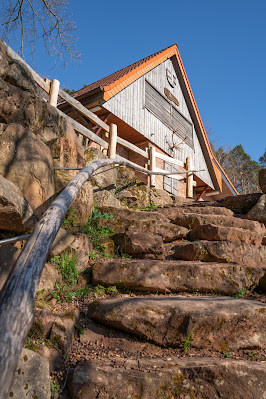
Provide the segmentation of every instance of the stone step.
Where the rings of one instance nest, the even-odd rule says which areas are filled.
[[[175,219],[173,220],[175,224],[191,229],[197,227],[198,225],[211,224],[228,227],[233,227],[245,229],[250,230],[259,234],[263,234],[266,228],[258,222],[254,221],[230,216],[216,215],[204,215],[193,213],[187,214],[177,213]]]
[[[194,261],[230,263],[235,263],[249,267],[259,267],[266,268],[266,247],[264,246],[256,247],[252,245],[241,242],[223,241],[209,241],[203,240],[187,243],[183,242],[182,244],[178,244],[174,249],[174,258],[181,260]]]
[[[157,292],[163,293],[176,292],[189,292],[218,293],[228,295],[236,294],[244,289],[258,284],[260,279],[264,276],[265,272],[262,268],[248,267],[225,263],[212,263],[181,261],[136,260],[132,261],[123,259],[112,261],[97,261],[92,267],[92,280],[95,285],[99,284],[109,286],[125,287],[134,290]]]
[[[191,347],[210,350],[225,351],[235,350],[243,348],[265,348],[266,342],[266,305],[256,301],[223,297],[200,297],[192,298],[176,296],[166,297],[159,296],[155,297],[122,297],[114,299],[104,299],[96,301],[89,305],[89,317],[108,326],[122,330],[158,344],[165,347],[184,347],[188,342]]]
[[[258,246],[262,243],[262,235],[252,231],[233,227],[217,226],[213,224],[205,224],[203,225],[199,225],[193,229],[189,233],[189,239],[193,241],[196,240],[221,241],[227,241],[242,242],[253,245]]]
[[[215,215],[230,216],[234,216],[234,213],[229,209],[223,207],[213,206],[202,206],[190,205],[186,205],[184,206],[163,208],[159,209],[159,212],[166,216],[166,217],[172,221],[174,221],[178,215],[183,214],[191,214],[189,213],[204,215]]]
[[[176,398],[219,399],[265,399],[266,383],[266,369],[265,364],[253,362],[229,359],[221,359],[209,357],[199,358],[179,358],[168,361],[159,358],[134,360],[136,359],[113,358],[106,360],[94,360],[78,364],[69,378],[69,385],[72,397],[76,398],[97,399],[95,398],[108,399],[112,398],[119,399],[131,398],[148,399]]]

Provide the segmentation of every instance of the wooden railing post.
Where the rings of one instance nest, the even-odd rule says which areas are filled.
[[[193,173],[189,173],[187,174],[186,183],[186,197],[189,198],[193,198]],[[190,157],[187,157],[186,160],[186,168],[187,170],[191,170],[192,168],[192,161]]]
[[[110,138],[108,152],[108,156],[110,159],[114,159],[116,155],[117,137],[117,125],[116,125],[112,123],[110,125],[110,132],[109,130]]]
[[[60,84],[60,82],[58,80],[54,79],[51,82],[50,87],[49,100],[49,104],[55,107],[57,107],[58,95]]]
[[[150,171],[155,172],[156,166],[156,160],[155,147],[150,147],[149,151],[150,165]],[[150,178],[150,183],[151,187],[155,187],[156,185],[156,179],[155,175],[151,175]]]

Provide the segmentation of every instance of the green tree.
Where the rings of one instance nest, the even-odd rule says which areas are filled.
[[[259,163],[261,167],[265,168],[266,166],[266,148],[264,152],[264,153],[259,159]]]
[[[250,156],[246,153],[241,145],[237,145],[237,146],[230,150],[226,150],[222,147],[218,148],[215,152],[217,159],[225,170],[227,174],[239,193],[244,194],[256,192],[260,191],[259,187],[258,178],[258,173],[260,169],[260,165],[256,161],[252,160]]]

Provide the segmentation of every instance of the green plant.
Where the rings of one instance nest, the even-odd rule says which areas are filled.
[[[245,296],[247,293],[248,292],[246,287],[244,287],[241,291],[237,293],[232,295],[233,297],[237,298],[241,298],[245,297]]]
[[[188,332],[188,328],[187,330],[187,333],[185,341],[183,345],[183,348],[185,352],[187,352],[191,346],[192,342],[192,331]]]
[[[52,381],[53,380],[50,380],[51,394],[51,398],[53,399],[57,399],[62,391],[61,390],[60,386]]]
[[[73,208],[69,208],[69,209],[67,212],[66,216],[63,221],[62,226],[64,228],[68,230],[72,233],[76,231],[76,227],[77,223],[78,222],[77,217],[74,212]]]
[[[233,356],[228,352],[226,352],[222,355],[226,358],[230,358]]]
[[[104,219],[112,219],[114,216],[105,212],[100,212],[96,206],[93,213],[90,217],[88,221],[83,228],[83,232],[90,237],[95,251],[93,251],[89,254],[90,259],[94,259],[101,255],[101,256],[108,257],[106,253],[104,245],[100,244],[100,239],[103,238],[112,236],[114,234],[114,230],[108,226],[99,226],[99,220]]]
[[[94,288],[95,290],[94,295],[95,297],[99,297],[105,295],[106,293],[109,294],[118,294],[119,292],[116,286],[104,287],[102,285],[98,285]]]
[[[57,265],[57,267],[61,274],[64,280],[68,286],[71,286],[77,283],[78,277],[78,273],[76,268],[77,256],[75,253],[69,254],[70,253],[66,253],[63,255],[55,256],[51,258],[51,261]]]
[[[150,202],[149,201],[149,205],[142,209],[145,210],[154,210],[158,209],[158,206]]]
[[[76,296],[76,292],[71,290],[66,286],[64,285],[60,285],[57,281],[55,284],[55,288],[52,292],[51,290],[51,295],[60,303],[64,301],[66,301],[71,302],[73,297]]]

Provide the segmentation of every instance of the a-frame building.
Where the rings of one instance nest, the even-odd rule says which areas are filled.
[[[155,146],[157,152],[170,156],[180,161],[180,165],[184,165],[188,156],[192,161],[195,170],[203,170],[194,174],[194,198],[197,198],[203,191],[202,199],[219,199],[229,195],[237,195],[237,191],[215,158],[210,145],[186,72],[176,44],[167,48],[141,60],[96,82],[89,85],[74,93],[74,97],[108,123],[115,123],[118,127],[118,135],[130,142],[143,149]],[[156,181],[156,187],[165,189],[169,192],[184,197],[185,195],[185,179],[178,180],[167,177],[157,176]],[[138,164],[145,167],[145,159],[133,152],[122,147],[117,147],[121,155]],[[88,124],[89,122],[78,116],[65,104],[60,104],[59,107],[81,123]],[[176,167],[161,159],[157,159],[157,167],[163,169],[174,171]],[[102,134],[101,130],[95,127],[96,134]],[[178,166],[178,170],[183,170],[182,166]],[[94,126],[89,126],[92,130]]]

